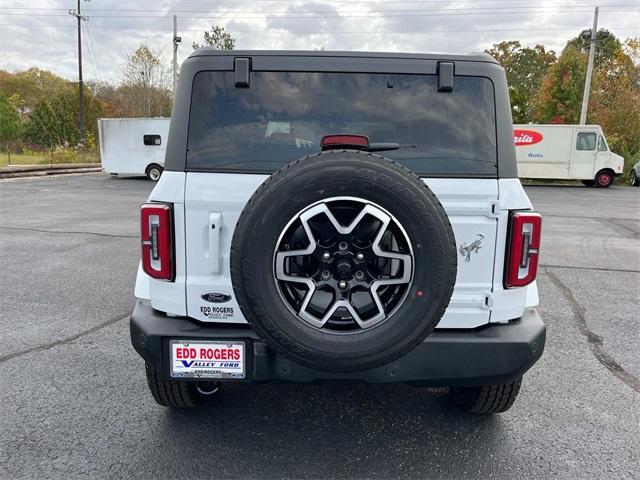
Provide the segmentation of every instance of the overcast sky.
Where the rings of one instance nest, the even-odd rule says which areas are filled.
[[[145,42],[162,53],[168,63],[171,57],[172,15],[178,15],[178,34],[184,39],[179,51],[180,62],[190,54],[193,40],[200,41],[203,31],[212,24],[224,26],[236,39],[236,49],[307,49],[460,53],[482,50],[501,40],[519,40],[528,47],[540,43],[559,52],[569,38],[592,26],[594,5],[600,5],[599,28],[606,28],[622,39],[640,36],[640,0],[576,0],[565,2],[525,0],[471,0],[451,2],[444,0],[327,0],[323,1],[233,0],[148,0],[128,1],[106,0],[81,1],[81,8],[89,21],[83,23],[83,63],[85,80],[99,79],[115,82],[119,80],[127,54]],[[77,43],[75,20],[66,10],[76,7],[76,0],[0,0],[0,69],[15,71],[35,66],[50,70],[69,79],[77,79]]]

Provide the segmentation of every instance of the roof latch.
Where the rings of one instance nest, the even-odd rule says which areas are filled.
[[[453,91],[454,69],[454,62],[438,62],[438,92],[449,92]]]
[[[240,88],[246,88],[250,87],[250,80],[251,58],[244,58],[238,57],[234,59],[235,83],[235,87]]]

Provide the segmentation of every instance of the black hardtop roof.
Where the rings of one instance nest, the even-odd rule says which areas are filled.
[[[462,61],[469,62],[498,63],[493,57],[486,53],[482,52],[471,53],[467,55],[454,55],[422,53],[374,52],[342,51],[330,51],[276,50],[219,50],[212,47],[202,47],[192,53],[189,57],[224,56],[242,57],[267,56],[274,56],[313,57],[339,57],[364,58],[414,59],[444,61]]]
[[[452,75],[455,90],[456,77],[483,77],[489,79],[494,87],[495,101],[498,162],[495,178],[517,178],[517,170],[512,122],[507,84],[504,70],[494,58],[485,53],[472,53],[468,55],[455,55],[419,53],[336,51],[254,50],[218,50],[207,46],[194,51],[183,63],[174,101],[166,153],[165,170],[187,172],[186,155],[188,148],[188,136],[194,79],[201,72],[235,72],[237,85],[244,88],[251,78],[250,72],[280,71],[285,72],[337,72],[393,74],[442,75],[445,81],[451,82]],[[441,63],[455,63],[454,69],[450,64],[441,69]],[[242,59],[252,58],[250,62]]]

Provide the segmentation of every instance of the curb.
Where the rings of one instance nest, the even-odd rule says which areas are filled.
[[[65,174],[102,172],[102,165],[94,163],[85,163],[81,164],[65,164],[43,165],[23,165],[0,167],[0,178],[14,178]]]

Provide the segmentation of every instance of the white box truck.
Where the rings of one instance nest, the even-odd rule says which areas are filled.
[[[514,125],[514,139],[516,147],[519,178],[546,179],[576,179],[588,186],[608,187],[613,184],[615,177],[622,175],[624,164],[623,157],[610,151],[601,127],[597,125]]]
[[[153,181],[157,181],[161,176],[164,166],[164,161],[170,118],[99,118],[98,123],[99,142],[102,166],[104,171],[113,175],[126,176],[144,176]]]

